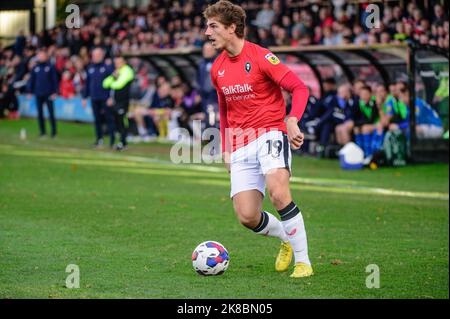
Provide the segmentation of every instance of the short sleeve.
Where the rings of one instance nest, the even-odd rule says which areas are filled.
[[[265,74],[270,78],[276,83],[279,84],[283,78],[290,70],[286,65],[281,62],[277,56],[267,49],[263,49],[258,52],[259,64],[262,71]]]
[[[385,114],[390,116],[393,115],[394,115],[393,105],[393,101],[394,100],[390,99],[384,104],[384,110]]]

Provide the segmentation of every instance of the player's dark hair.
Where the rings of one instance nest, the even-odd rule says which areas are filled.
[[[212,5],[210,5],[204,10],[203,15],[206,19],[213,18],[217,18],[219,22],[228,27],[235,23],[236,28],[235,32],[238,38],[244,38],[245,26],[246,14],[244,10],[239,6],[234,4],[229,1],[225,0],[221,0],[216,3]]]

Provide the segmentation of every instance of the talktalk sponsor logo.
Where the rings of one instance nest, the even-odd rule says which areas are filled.
[[[244,93],[253,92],[252,86],[248,84],[241,85],[237,84],[238,85],[223,87],[221,88],[224,94],[226,95]]]

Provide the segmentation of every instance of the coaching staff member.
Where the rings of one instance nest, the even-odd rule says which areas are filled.
[[[121,140],[115,147],[116,150],[124,150],[127,144],[126,137],[127,134],[124,122],[125,117],[128,111],[130,96],[129,92],[131,83],[134,78],[134,71],[126,62],[122,56],[117,56],[114,60],[115,69],[112,75],[108,76],[103,82],[103,88],[111,90],[110,96],[107,101],[107,106],[112,108],[112,112],[114,120],[115,128],[120,134]],[[113,144],[114,140],[110,142]],[[113,133],[112,138],[114,138]]]
[[[44,50],[40,50],[37,55],[37,63],[33,68],[29,79],[27,83],[27,91],[36,96],[36,100],[38,113],[38,121],[40,132],[40,136],[43,137],[46,135],[46,131],[43,107],[44,103],[47,105],[51,127],[51,137],[54,138],[57,132],[56,127],[56,122],[54,112],[54,101],[57,95],[58,83],[57,72],[55,68],[48,60],[48,53]],[[31,96],[27,97],[31,99]]]
[[[106,103],[110,92],[102,86],[104,79],[114,72],[114,66],[110,64],[109,65],[104,63],[104,58],[105,54],[103,48],[95,48],[92,52],[92,63],[88,65],[86,72],[87,76],[85,86],[83,92],[83,97],[82,104],[85,108],[87,103],[87,98],[91,97],[91,103],[94,119],[96,138],[95,147],[99,147],[103,145],[103,140],[102,119],[105,118],[107,123],[108,129],[110,136],[110,145],[112,148],[114,141],[114,121],[111,109],[106,106]]]

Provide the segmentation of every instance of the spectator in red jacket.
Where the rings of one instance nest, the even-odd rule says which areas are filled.
[[[62,78],[60,84],[60,95],[64,98],[68,99],[72,98],[75,94],[75,88],[72,77],[71,73],[68,71],[64,71],[62,75]]]

